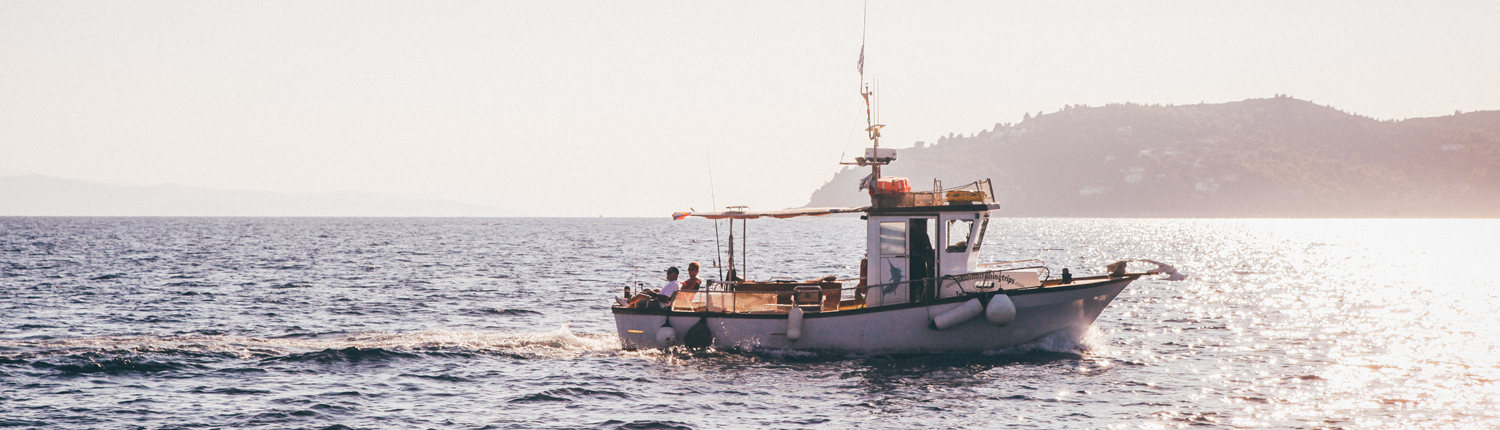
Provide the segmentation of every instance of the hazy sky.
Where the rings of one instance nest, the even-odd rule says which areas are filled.
[[[840,155],[860,153],[864,111],[857,93],[862,1],[840,2],[92,2],[0,0],[0,169],[96,181],[296,192],[350,190],[486,204],[538,216],[666,216],[674,210],[711,209],[710,158],[717,204],[776,209],[800,205],[838,170]],[[1223,102],[1285,94],[1381,119],[1432,116],[1500,107],[1500,2],[1377,2],[873,2],[869,2],[866,76],[878,79],[887,146],[904,147],[954,132],[968,134],[1070,104]]]

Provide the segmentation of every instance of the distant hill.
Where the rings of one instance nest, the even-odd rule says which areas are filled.
[[[513,215],[497,208],[435,199],[408,199],[369,193],[343,192],[296,194],[239,190],[223,190],[175,185],[122,186],[36,175],[0,177],[0,216],[504,216]]]
[[[1113,104],[1100,107],[1070,107],[967,136],[952,135],[932,145],[899,150],[899,159],[885,169],[885,175],[910,177],[913,189],[928,190],[934,177],[951,186],[991,177],[1003,214],[1011,216],[1108,217],[1500,217],[1500,111],[1470,112],[1441,117],[1382,121],[1291,98],[1279,97],[1226,103],[1176,106]],[[809,206],[860,206],[869,204],[868,196],[856,190],[867,169],[845,169],[813,194]]]

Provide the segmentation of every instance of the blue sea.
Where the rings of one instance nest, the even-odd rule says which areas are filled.
[[[715,277],[716,225],[708,220],[581,218],[0,218],[0,428],[437,428],[441,429],[986,428],[1496,428],[1500,418],[1500,220],[1068,219],[993,219],[984,248],[984,261],[1042,258],[1053,271],[1093,274],[1117,259],[1152,259],[1174,265],[1189,278],[1179,281],[1144,278],[1131,285],[1081,338],[1048,337],[1024,346],[983,353],[899,356],[797,351],[621,351],[608,306],[626,285],[657,284],[660,270],[700,260]],[[863,253],[863,222],[853,217],[749,221],[747,263],[752,278],[854,276]]]

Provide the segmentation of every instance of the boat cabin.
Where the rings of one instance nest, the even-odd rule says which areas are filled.
[[[932,192],[876,192],[873,205],[867,210],[867,253],[863,277],[872,285],[890,285],[871,292],[866,300],[867,306],[914,302],[957,295],[962,287],[956,283],[933,282],[949,276],[969,274],[979,270],[979,254],[991,212],[1000,207],[992,201],[989,180],[984,180],[946,191],[939,184]]]

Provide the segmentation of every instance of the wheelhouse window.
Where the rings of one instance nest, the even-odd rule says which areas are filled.
[[[883,255],[901,255],[906,253],[906,224],[903,220],[896,222],[883,222],[879,223],[880,252]]]
[[[946,229],[947,233],[946,248],[946,252],[966,252],[969,246],[973,231],[974,220],[958,219],[948,220]]]
[[[986,231],[989,218],[988,216],[983,216],[980,220],[978,231],[973,240],[972,245],[975,252],[979,251],[983,242]]]

